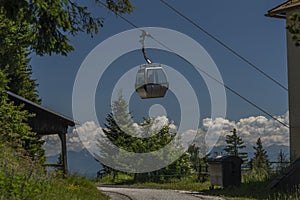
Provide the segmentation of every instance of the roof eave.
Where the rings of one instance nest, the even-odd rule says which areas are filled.
[[[279,5],[272,9],[268,11],[268,13],[264,15],[266,16],[276,18],[286,19],[286,13],[300,7],[300,1],[287,1],[280,5]]]
[[[271,13],[273,14],[268,13],[264,15],[268,17],[283,19],[286,19],[286,14],[275,14]]]
[[[66,122],[68,123],[68,125],[72,127],[76,125],[80,125],[81,124],[77,121],[70,118],[59,113],[53,111],[40,105],[33,102],[18,95],[12,92],[8,91],[5,92],[8,94],[8,95],[20,100],[21,101],[25,103],[29,104],[39,109],[49,113],[60,118]]]

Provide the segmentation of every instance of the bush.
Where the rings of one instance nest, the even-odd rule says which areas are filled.
[[[61,176],[61,174],[55,173],[51,174],[47,174],[44,167],[38,162],[34,161],[27,156],[24,156],[24,150],[20,149],[17,151],[9,145],[3,144],[0,143],[0,199],[11,200],[17,199],[19,200],[28,199],[32,200],[47,199],[51,200],[88,199],[109,199],[98,191],[93,182],[85,178],[81,178],[75,175],[69,176]]]
[[[41,176],[41,174],[44,174],[44,170],[42,166],[38,164],[33,161],[28,157],[24,156],[23,152],[17,151],[5,144],[0,144],[0,152],[1,150],[0,159],[0,199],[34,199],[36,195],[40,194],[44,190],[46,186],[48,181],[46,176]]]

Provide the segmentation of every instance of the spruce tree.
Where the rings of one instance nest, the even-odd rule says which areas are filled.
[[[44,151],[42,147],[43,141],[40,141],[36,133],[32,132],[31,128],[26,123],[29,117],[33,117],[26,110],[22,110],[22,106],[16,106],[11,102],[9,102],[5,89],[7,88],[7,84],[8,80],[6,78],[5,74],[0,70],[0,121],[0,143],[3,143],[17,150],[21,151],[25,150],[26,155],[29,156],[34,160],[38,160],[42,162],[45,160],[44,155]]]
[[[267,152],[266,151],[263,147],[262,145],[261,138],[258,138],[257,142],[255,147],[253,147],[255,151],[254,156],[254,157],[252,160],[252,165],[254,172],[258,173],[261,175],[268,175],[270,168],[270,164],[268,158]]]
[[[207,166],[207,160],[208,156],[206,148],[206,146],[200,146],[200,147],[195,145],[197,144],[194,144],[190,145],[187,152],[190,154],[190,161],[195,172],[197,172],[198,179],[199,181],[201,177],[202,178],[201,180],[202,182],[206,181],[206,177],[202,174],[203,167]],[[204,148],[205,152],[201,152]],[[204,145],[205,142],[202,142],[203,144]]]
[[[193,165],[193,168],[196,170],[198,170],[199,166],[201,163],[201,159],[199,153],[199,149],[200,151],[199,147],[194,144],[193,144],[191,145],[190,145],[187,152],[190,154],[190,159]]]
[[[22,106],[16,106],[9,100],[5,90],[8,90],[36,103],[40,103],[36,88],[37,85],[35,81],[31,76],[32,74],[31,67],[29,64],[30,59],[28,57],[28,46],[25,44],[29,36],[30,28],[29,26],[23,23],[19,23],[8,18],[4,15],[2,8],[0,8],[0,42],[1,46],[0,55],[0,78],[1,86],[0,96],[1,100],[0,111],[0,142],[5,143],[17,149],[21,148],[26,150],[27,155],[31,155],[32,159],[45,160],[44,155],[44,151],[42,147],[43,141],[41,141],[37,134],[32,132],[31,128],[28,125],[28,119],[34,116],[30,113],[23,110]]]
[[[74,49],[70,41],[70,37],[84,32],[92,36],[100,31],[98,29],[104,25],[103,19],[99,14],[99,9],[103,7],[103,3],[111,10],[117,14],[130,13],[133,11],[133,7],[129,0],[108,0],[104,1],[96,0],[81,1],[71,0],[53,0],[49,1],[41,0],[36,0],[32,1],[26,0],[0,0],[0,13],[4,18],[13,22],[17,25],[14,30],[10,30],[7,34],[14,35],[16,39],[10,41],[13,43],[18,45],[24,45],[29,51],[33,51],[38,55],[42,55],[47,54],[51,55],[52,53],[66,55]],[[93,3],[93,8],[86,5],[90,3]],[[21,34],[23,38],[18,38]],[[4,20],[0,20],[1,23]],[[5,46],[4,49],[6,51]]]
[[[237,156],[241,158],[242,159],[244,163],[248,161],[248,156],[247,152],[242,152],[241,150],[245,148],[247,146],[245,146],[243,141],[241,137],[237,136],[237,130],[235,129],[234,128],[232,132],[231,130],[232,135],[226,135],[226,144],[227,144],[225,148],[223,149],[226,151],[227,155]]]
[[[31,67],[29,63],[30,62],[28,50],[28,47],[25,41],[27,37],[30,37],[30,32],[32,31],[25,23],[18,24],[18,22],[12,20],[5,17],[0,8],[0,43],[1,47],[0,54],[0,68],[5,74],[8,81],[6,89],[19,95],[27,99],[37,103],[39,102],[37,91],[36,89],[37,85],[36,81],[31,77],[32,73]]]
[[[34,1],[22,0],[5,0],[0,2],[0,91],[0,142],[7,142],[16,147],[20,147],[25,148],[32,157],[43,157],[42,141],[40,141],[38,135],[32,132],[27,123],[28,119],[32,115],[18,106],[14,106],[7,97],[5,90],[9,90],[27,99],[36,103],[41,103],[36,89],[37,85],[36,80],[32,79],[32,74],[29,57],[33,53],[40,55],[56,53],[64,55],[73,50],[69,37],[78,33],[85,32],[92,35],[98,32],[98,28],[104,25],[101,17],[94,17],[91,12],[84,4],[72,0],[68,1],[56,0],[50,1],[38,0]],[[132,12],[133,8],[130,2],[127,0],[116,1],[112,0],[107,0],[106,2],[109,9],[119,14]],[[94,0],[95,4],[102,5],[98,0]],[[5,82],[5,85],[1,84]]]
[[[286,168],[288,164],[288,160],[287,156],[282,150],[281,148],[280,151],[277,157],[277,161],[278,163],[276,167],[277,169],[277,171],[281,172]]]
[[[149,153],[161,149],[171,142],[175,135],[174,133],[170,133],[168,125],[163,126],[157,133],[153,134],[151,131],[151,127],[155,121],[152,118],[148,119],[144,118],[144,123],[139,124],[140,132],[145,135],[149,135],[149,137],[142,138],[140,137],[134,137],[140,134],[133,126],[133,121],[128,109],[128,104],[120,91],[118,97],[112,104],[112,113],[107,114],[105,127],[103,131],[109,140],[118,147],[126,151],[137,153]],[[169,179],[172,175],[183,176],[191,173],[192,170],[189,153],[185,153],[177,160],[170,165],[162,169],[153,172],[147,173],[134,174],[134,181],[145,181],[150,180],[157,181]],[[107,156],[105,152],[110,152],[110,159],[119,164],[117,159],[123,156],[117,152],[113,155],[109,145],[105,144],[100,140],[98,146],[103,157]],[[106,172],[113,173],[114,177],[116,176],[116,170],[106,166],[104,168]],[[152,154],[154,155],[163,162],[171,158],[161,157],[160,159],[160,155]],[[143,165],[143,163],[135,163],[135,165]],[[125,170],[129,166],[124,166]],[[99,162],[101,159],[98,159]]]

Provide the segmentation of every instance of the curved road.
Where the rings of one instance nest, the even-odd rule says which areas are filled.
[[[199,200],[203,199],[212,200],[222,200],[222,198],[218,197],[214,197],[202,195],[185,191],[169,190],[147,189],[126,188],[108,187],[98,187],[98,189],[109,196],[111,200]]]

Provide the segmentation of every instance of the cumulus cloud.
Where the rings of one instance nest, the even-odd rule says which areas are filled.
[[[225,136],[236,127],[239,136],[243,139],[246,144],[254,146],[260,136],[264,146],[268,146],[276,144],[289,146],[289,129],[273,119],[267,118],[263,116],[251,116],[247,118],[243,118],[238,121],[231,121],[227,119],[221,118],[212,119],[210,118],[203,119],[201,128],[197,130],[188,130],[181,134],[184,143],[190,143],[193,138],[195,143],[203,148],[204,146],[208,144],[225,145]],[[97,140],[103,137],[104,135],[102,128],[98,126],[95,122],[89,121],[74,129],[69,133],[67,135],[67,147],[69,151],[81,151],[84,147],[91,150],[97,147]],[[170,133],[176,133],[177,127],[172,122],[170,125],[167,116],[160,116],[153,119],[149,129],[153,134],[164,126],[169,124]],[[47,136],[44,138],[46,142],[44,146],[48,156],[58,154],[61,150],[59,137],[55,136]],[[144,129],[138,124],[134,123],[132,127],[137,134],[142,134]],[[288,113],[281,116],[274,116],[276,118],[284,123],[288,124],[289,120],[288,117]],[[203,151],[207,151],[206,146]],[[206,140],[206,144],[202,142]]]
[[[154,117],[146,126],[145,124],[141,125],[136,123],[133,123],[132,128],[133,126],[134,132],[132,135],[133,136],[141,138],[147,138],[152,136],[158,133],[163,127],[168,126],[169,126],[169,131],[172,135],[172,133],[176,133],[177,127],[173,123],[169,123],[169,119],[165,116],[156,116],[158,117]]]
[[[254,145],[257,139],[257,138],[261,137],[262,142],[265,146],[269,146],[274,144],[283,145],[289,145],[289,129],[273,119],[269,119],[263,116],[256,116],[258,117],[253,117],[245,118],[240,120],[236,123],[236,127],[240,134],[244,139],[246,141]],[[285,114],[281,116],[275,116],[275,118],[284,123],[287,124],[289,123],[288,117],[288,113]]]
[[[66,136],[67,136],[67,147],[68,151],[80,151],[85,148],[87,149],[91,149],[96,148],[97,141],[103,133],[103,131],[96,123],[92,121],[87,121],[89,122],[86,122],[80,126],[71,130]],[[45,136],[41,139],[45,140],[44,148],[46,149],[46,156],[50,156],[59,154],[61,151],[61,143],[59,138],[58,135],[47,135],[49,136]]]
[[[42,138],[45,142],[43,146],[43,147],[46,151],[46,156],[49,156],[56,155],[61,152],[61,148],[60,144],[61,146],[60,140],[58,136],[59,135],[46,135],[48,136],[43,136]]]
[[[88,121],[77,127],[71,130],[67,135],[67,147],[68,151],[80,151],[85,148],[93,152],[96,152],[97,145],[99,140],[103,140],[103,138],[106,138],[102,128],[98,126],[94,121]],[[148,129],[150,129],[146,132],[142,126],[136,123],[133,123],[132,128],[134,129],[135,135],[133,136],[146,137],[150,137],[158,132],[160,129],[169,124],[169,128],[170,128],[170,133],[176,133],[177,128],[172,122],[170,125],[167,116],[159,116],[154,118],[150,124],[149,123]],[[56,135],[48,135],[50,136],[45,136],[41,139],[45,140],[44,148],[46,149],[46,156],[58,155],[61,151],[61,145],[59,137]]]
[[[277,121],[271,118],[267,118],[264,116],[251,116],[247,118],[243,118],[238,121],[231,121],[227,119],[222,118],[218,118],[214,120],[208,118],[203,120],[203,125],[199,131],[198,129],[198,133],[206,134],[209,130],[214,137],[220,136],[218,141],[216,145],[225,145],[225,136],[228,134],[235,128],[237,129],[238,136],[242,137],[245,143],[251,145],[255,145],[256,141],[260,137],[262,141],[264,146],[268,146],[276,144],[277,145],[284,145],[289,146],[289,129],[281,124]],[[275,116],[275,118],[282,122],[286,124],[289,122],[288,117],[288,113],[281,116]]]

